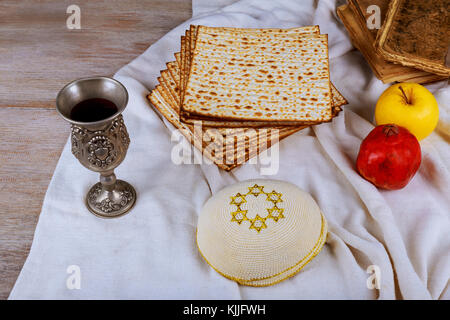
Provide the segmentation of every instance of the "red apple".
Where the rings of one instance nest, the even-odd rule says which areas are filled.
[[[417,171],[421,162],[421,152],[420,145],[416,137],[405,128],[392,124],[376,126],[362,142],[360,148],[357,160],[357,170],[364,178],[378,187],[391,190],[400,189],[406,186]]]

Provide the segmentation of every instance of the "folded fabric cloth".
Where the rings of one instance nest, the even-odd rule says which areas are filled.
[[[441,134],[447,138],[448,142],[450,138],[450,102],[449,104],[450,98],[450,90],[447,88],[443,88],[436,91],[435,96],[438,102],[439,108],[439,121],[437,127],[437,131]]]
[[[450,250],[450,150],[447,138],[438,131],[421,142],[423,156],[421,169],[406,188],[396,191],[381,191],[360,177],[354,168],[360,142],[372,128],[373,109],[378,97],[387,86],[376,79],[359,53],[353,49],[343,26],[335,15],[335,1],[257,0],[240,0],[222,8],[205,6],[206,0],[195,0],[193,12],[199,15],[172,30],[114,76],[128,88],[130,101],[124,116],[131,140],[127,157],[117,170],[117,176],[132,183],[139,194],[133,212],[119,219],[107,220],[96,218],[84,207],[83,198],[89,187],[98,180],[97,175],[83,168],[71,154],[69,142],[64,149],[47,192],[29,256],[11,294],[10,299],[167,299],[377,299],[449,299]],[[324,214],[329,224],[328,240],[320,254],[297,275],[276,285],[264,288],[242,287],[216,273],[201,257],[195,245],[195,232],[198,212],[209,197],[225,186],[237,181],[264,177],[260,175],[261,164],[246,164],[230,173],[223,172],[213,165],[176,165],[169,160],[173,144],[170,140],[172,126],[149,106],[145,96],[155,85],[160,71],[179,49],[179,38],[189,24],[235,27],[276,27],[285,28],[319,24],[322,33],[329,33],[330,64],[332,81],[350,103],[341,114],[330,123],[322,124],[295,134],[280,142],[279,173],[268,178],[289,181],[312,195]],[[447,81],[426,86],[438,95],[441,109],[449,107]],[[376,289],[370,284],[373,270],[379,270],[380,289]],[[79,289],[69,284],[74,274],[77,270]]]

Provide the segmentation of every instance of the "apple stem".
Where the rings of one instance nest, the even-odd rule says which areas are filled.
[[[401,91],[404,97],[407,104],[410,104],[410,102],[405,92],[402,87],[403,86],[399,86],[399,88]]]

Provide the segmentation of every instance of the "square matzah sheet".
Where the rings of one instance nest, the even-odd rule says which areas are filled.
[[[243,34],[242,35],[212,34],[209,27],[207,33],[204,27],[200,26],[193,55],[192,64],[184,95],[182,110],[184,116],[190,116],[217,118],[229,120],[287,122],[292,121],[298,123],[304,122],[309,124],[330,121],[332,117],[330,84],[329,80],[327,35],[296,36],[287,34],[267,36],[262,33],[258,36]]]
[[[187,30],[186,35],[182,38],[181,53],[176,53],[175,56],[179,66],[183,71],[176,77],[180,83],[181,93],[181,100],[183,99],[183,95],[187,80],[186,71],[189,72],[192,58],[197,36],[198,26],[191,25],[189,30]],[[319,34],[320,30],[318,26],[308,26],[288,29],[250,29],[228,28],[220,28],[222,37],[226,34],[233,35],[245,33],[249,37],[260,37],[262,33],[274,36],[281,34],[290,34],[299,37],[306,35]],[[273,122],[255,121],[224,121],[220,119],[206,118],[190,116],[188,119],[180,112],[180,118],[182,122],[192,124],[196,121],[201,120],[203,125],[211,127],[271,127],[275,124]],[[335,117],[342,110],[341,106],[347,104],[346,100],[334,86],[331,82],[332,107],[332,116]],[[278,121],[276,125],[284,125],[291,126],[308,124],[304,120],[300,124],[295,122],[284,122]],[[218,28],[211,28],[202,26],[205,32],[216,34]],[[171,73],[178,73],[172,67]],[[316,124],[314,122],[310,124]]]

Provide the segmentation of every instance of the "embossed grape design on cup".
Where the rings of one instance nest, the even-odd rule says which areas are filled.
[[[89,210],[95,215],[106,218],[119,217],[129,212],[136,200],[136,193],[134,188],[128,183],[122,180],[117,180],[113,170],[124,160],[130,141],[129,136],[123,118],[121,114],[127,105],[128,95],[126,88],[118,81],[108,77],[81,78],[68,84],[59,92],[56,101],[56,108],[63,118],[71,124],[71,136],[72,152],[82,165],[91,170],[100,173],[100,182],[96,183],[89,191],[86,197],[86,204]],[[74,114],[75,108],[85,101],[94,101],[94,108],[96,100],[109,102],[115,108],[108,114],[101,114],[95,113],[95,108],[86,110],[84,116],[88,118],[80,121]]]

